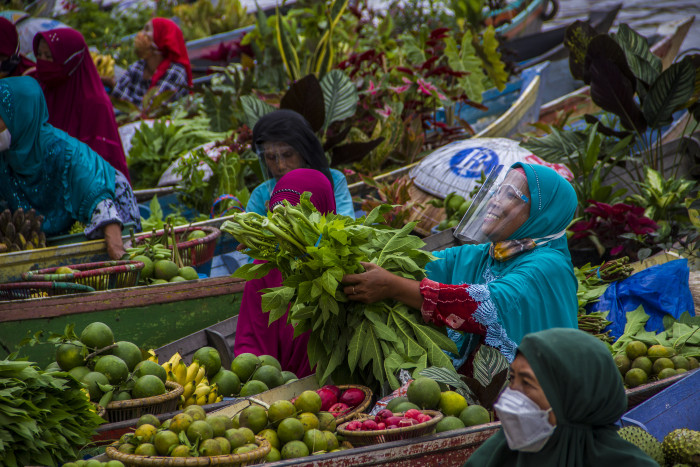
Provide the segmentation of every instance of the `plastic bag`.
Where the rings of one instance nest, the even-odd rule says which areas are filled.
[[[623,334],[626,321],[626,313],[634,310],[642,305],[644,310],[650,317],[645,326],[645,330],[659,332],[664,330],[662,319],[667,313],[677,320],[683,312],[688,311],[690,315],[694,316],[694,305],[689,286],[689,272],[687,259],[679,259],[643,270],[621,281],[611,283],[608,288],[598,302],[589,305],[588,312],[609,311],[607,319],[613,323],[606,328],[615,339]]]

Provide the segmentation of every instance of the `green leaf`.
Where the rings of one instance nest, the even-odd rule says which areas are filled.
[[[338,368],[343,361],[345,356],[345,342],[340,342],[335,346],[328,363],[319,382],[320,384],[324,384],[328,379],[336,368]]]
[[[283,286],[270,289],[266,289],[262,290],[262,310],[265,312],[270,312],[270,324],[280,318],[286,313],[288,306],[295,294],[295,289],[290,287]]]
[[[321,80],[321,86],[323,91],[325,106],[325,120],[323,130],[327,130],[331,123],[344,120],[353,116],[356,111],[356,106],[359,100],[357,90],[355,86],[348,76],[338,69],[334,69],[324,76]]]
[[[459,85],[464,91],[471,101],[482,103],[483,98],[482,94],[486,89],[484,85],[485,79],[481,61],[478,57],[472,43],[473,36],[469,30],[464,33],[461,47],[459,50],[456,42],[453,38],[449,37],[445,39],[445,56],[447,57],[450,68],[456,71],[469,73],[467,75],[459,78]]]
[[[658,77],[651,86],[642,106],[643,115],[651,128],[660,128],[673,122],[672,116],[674,112],[685,105],[693,94],[695,79],[695,70],[691,57],[687,57],[679,62],[673,64]]]
[[[618,339],[612,346],[613,352],[616,355],[624,351],[625,346],[634,339],[634,336],[643,330],[644,326],[650,317],[645,313],[642,304],[639,307],[632,311],[626,313],[626,322],[623,334]]]
[[[503,370],[509,368],[508,361],[502,353],[496,349],[486,345],[481,345],[474,358],[473,364],[474,372],[474,377],[481,385],[485,387],[489,386],[494,377]]]
[[[252,280],[261,278],[266,276],[275,266],[271,263],[261,263],[255,264],[251,263],[247,263],[240,267],[234,272],[232,276],[238,278],[246,280]]]
[[[363,352],[363,346],[366,339],[366,335],[368,328],[372,325],[367,321],[363,319],[357,329],[355,329],[348,346],[348,365],[351,371],[354,371]]]
[[[415,340],[415,336],[410,325],[405,321],[396,313],[393,310],[390,314],[391,318],[397,329],[397,333],[405,348],[406,356],[410,358],[419,356],[426,353],[425,349]]]
[[[247,95],[240,98],[241,103],[249,128],[254,128],[259,118],[277,109],[269,104],[253,96]]]
[[[631,70],[638,79],[649,85],[653,83],[662,71],[662,60],[651,52],[647,39],[632,30],[627,24],[621,23],[617,32],[613,37],[622,48],[624,52]]]
[[[385,354],[386,356],[384,363],[384,371],[391,388],[395,390],[400,386],[400,381],[396,378],[395,373],[400,369],[401,365],[405,363],[404,359],[396,352],[390,352],[389,354]]]
[[[419,375],[428,377],[440,383],[444,383],[453,388],[460,389],[465,393],[471,395],[473,398],[473,393],[459,375],[454,369],[432,366],[421,370]]]
[[[374,332],[380,339],[391,342],[397,342],[398,338],[396,334],[384,321],[378,314],[373,312],[365,311],[364,315],[370,320],[373,326]]]
[[[423,349],[427,352],[428,360],[431,364],[448,368],[453,368],[451,360],[444,352],[443,350],[434,339],[437,332],[430,328],[426,325],[418,323],[406,310],[399,310],[395,309],[393,313],[398,316],[411,326],[417,340]],[[450,340],[451,345],[449,350],[456,354],[458,351],[454,343]]]
[[[505,65],[501,60],[501,55],[498,51],[499,44],[497,39],[494,27],[490,24],[483,32],[483,47],[486,60],[482,65],[498,90],[502,92],[508,80],[508,74],[505,70]]]

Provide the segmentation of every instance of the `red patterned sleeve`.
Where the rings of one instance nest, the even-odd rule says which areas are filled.
[[[469,294],[469,285],[458,285],[442,284],[426,278],[420,282],[420,292],[424,299],[421,311],[424,321],[438,325],[445,325],[453,329],[480,335],[486,335],[486,328],[475,320],[473,316],[480,303]]]

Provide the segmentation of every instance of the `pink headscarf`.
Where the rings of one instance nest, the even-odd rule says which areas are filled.
[[[261,299],[263,289],[282,286],[283,279],[279,270],[273,269],[265,277],[246,282],[238,317],[234,350],[235,355],[248,352],[258,355],[271,355],[279,360],[283,370],[294,372],[300,378],[310,375],[312,371],[309,365],[307,350],[309,335],[308,331],[294,339],[294,327],[287,323],[287,314],[268,326],[269,316],[262,312]],[[311,169],[296,169],[283,176],[276,185],[270,201],[270,210],[285,199],[294,205],[298,203],[302,192],[312,192],[311,201],[320,213],[335,213],[335,200],[332,187],[327,177],[321,172]],[[257,264],[263,262],[256,260]]]
[[[49,112],[49,123],[85,143],[129,179],[129,175],[125,155],[119,135],[112,104],[104,88],[85,41],[81,33],[71,28],[61,28],[37,33],[34,38],[33,45],[35,55],[37,55],[39,42],[42,38],[46,41],[53,56],[53,61],[37,60],[37,80],[42,84]]]
[[[15,56],[15,60],[19,60],[15,68],[9,76],[21,76],[26,72],[34,67],[34,63],[23,55],[19,53],[19,36],[15,25],[10,21],[4,17],[0,17],[0,54],[5,55],[11,58]]]

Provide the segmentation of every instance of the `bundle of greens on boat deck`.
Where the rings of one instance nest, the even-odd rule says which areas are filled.
[[[400,369],[414,369],[418,372],[429,365],[452,368],[451,361],[443,351],[457,353],[457,349],[444,331],[423,322],[420,312],[393,300],[387,300],[367,305],[348,300],[341,283],[343,275],[363,272],[362,262],[372,262],[402,277],[419,280],[425,277],[425,265],[435,257],[419,248],[425,244],[417,237],[410,235],[415,223],[410,223],[398,230],[377,223],[393,206],[384,205],[377,207],[365,218],[356,219],[336,214],[321,215],[311,203],[309,193],[304,193],[298,205],[294,207],[285,201],[265,217],[255,213],[242,213],[223,224],[222,229],[247,247],[247,254],[268,263],[243,265],[234,275],[247,280],[263,277],[273,268],[279,269],[284,279],[283,286],[265,290],[262,300],[263,311],[270,312],[270,323],[282,318],[289,308],[288,321],[295,326],[295,336],[310,330],[308,353],[311,368],[316,364],[318,378],[324,383],[331,375],[336,384],[354,377],[372,386],[387,380],[394,389],[400,385],[394,374]]]

